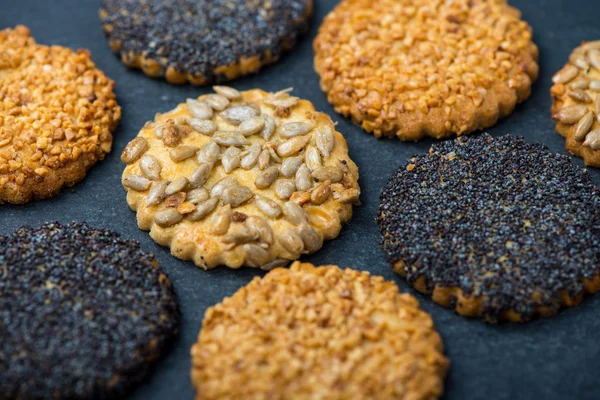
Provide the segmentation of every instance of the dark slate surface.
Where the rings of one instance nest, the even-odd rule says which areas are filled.
[[[150,79],[137,71],[126,69],[110,51],[103,36],[97,14],[98,2],[90,0],[41,1],[37,0],[0,0],[0,28],[23,24],[30,27],[38,42],[91,49],[96,64],[115,80],[118,99],[123,108],[123,119],[115,135],[114,151],[91,171],[84,181],[55,198],[21,207],[0,206],[0,234],[10,232],[23,225],[37,225],[47,221],[86,221],[92,226],[109,228],[140,241],[144,249],[154,252],[173,282],[178,295],[182,314],[181,334],[169,354],[157,364],[153,374],[132,394],[131,399],[191,399],[194,393],[189,380],[190,359],[189,349],[196,339],[205,309],[231,294],[261,272],[249,269],[234,271],[222,268],[206,272],[170,256],[168,249],[157,246],[146,233],[138,230],[134,213],[128,209],[120,180],[123,167],[118,157],[126,143],[135,137],[140,127],[158,111],[169,110],[188,97],[206,93],[209,89],[189,86],[172,86],[163,81]],[[586,299],[580,306],[563,312],[556,317],[523,325],[506,324],[498,326],[487,325],[479,320],[468,320],[432,303],[427,297],[417,295],[424,309],[432,314],[452,362],[446,385],[446,399],[598,399],[595,388],[600,368],[600,348],[597,343],[597,333],[600,329],[600,296]],[[426,152],[432,142],[404,143],[394,140],[377,140],[335,113],[319,88],[317,75],[313,72],[311,43],[324,16],[335,4],[336,0],[316,0],[315,16],[309,33],[292,53],[275,65],[264,69],[257,75],[238,80],[233,85],[242,90],[258,87],[269,91],[295,86],[294,94],[313,102],[317,109],[331,114],[349,143],[351,157],[360,167],[363,205],[355,209],[353,221],[343,229],[339,239],[327,243],[319,253],[303,259],[317,264],[330,263],[367,270],[395,281],[402,291],[414,292],[387,266],[383,252],[378,246],[378,229],[374,221],[380,190],[389,175],[415,153]],[[540,49],[541,76],[534,87],[532,97],[508,118],[489,130],[493,135],[512,133],[525,136],[527,141],[544,143],[556,152],[565,153],[563,139],[556,134],[549,114],[551,77],[566,61],[571,50],[583,40],[600,39],[600,2],[589,0],[512,0],[512,4],[520,8],[535,32],[534,38]],[[600,172],[593,171],[596,182],[600,184]]]

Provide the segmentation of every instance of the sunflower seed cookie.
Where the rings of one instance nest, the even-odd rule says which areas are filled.
[[[444,379],[449,363],[443,352],[443,345],[430,316],[419,308],[417,300],[409,294],[400,294],[395,284],[362,272],[330,265],[317,267],[307,263],[296,262],[288,269],[275,269],[262,278],[258,277],[219,304],[207,309],[198,341],[192,348],[192,381],[197,391],[196,400],[232,398],[307,399],[311,398],[342,399],[436,399],[442,396]]]
[[[237,268],[243,265],[270,269],[322,248],[323,241],[335,238],[340,233],[341,225],[351,218],[353,204],[358,204],[359,192],[357,166],[349,159],[346,140],[335,128],[329,117],[316,111],[310,102],[296,98],[283,91],[275,93],[253,90],[241,93],[232,88],[216,86],[216,93],[193,99],[164,114],[157,114],[124,149],[121,158],[127,165],[123,174],[123,185],[127,191],[127,202],[136,213],[140,229],[149,230],[154,241],[171,248],[171,253],[181,259],[190,259],[205,270],[220,265]]]
[[[394,270],[405,278],[419,291],[431,294],[434,301],[467,316],[483,316],[489,323],[504,320],[525,322],[537,316],[546,317],[556,314],[561,308],[574,306],[582,300],[583,296],[600,290],[600,191],[587,172],[572,164],[569,157],[552,153],[543,145],[526,143],[520,138],[508,135],[496,139],[486,134],[474,138],[445,142],[434,145],[428,154],[413,157],[407,166],[394,173],[382,191],[378,220],[383,247]]]
[[[43,199],[55,196],[63,186],[71,186],[83,179],[87,170],[104,157],[111,150],[112,134],[122,114],[113,92],[114,82],[97,69],[87,50],[74,51],[66,47],[37,45],[25,26],[18,26],[14,29],[0,30],[0,203],[10,203],[23,204],[35,199]]]
[[[37,228],[23,228],[12,234],[0,237],[0,337],[0,399],[120,399],[146,376],[153,361],[162,355],[178,330],[179,316],[176,298],[169,280],[161,271],[154,256],[141,250],[138,242],[121,238],[118,234],[107,230],[90,228],[84,223],[61,224],[50,223]]]
[[[571,153],[584,159],[586,165],[594,167],[600,167],[600,98],[598,94],[600,90],[600,40],[583,44],[573,51],[566,66],[555,74],[552,79],[554,84],[551,89],[551,94],[553,99],[552,110],[552,118],[557,122],[556,129],[566,140],[566,149]]]
[[[113,50],[120,55],[122,62],[129,67],[140,68],[149,77],[163,77],[170,83],[179,84],[188,82],[198,85],[230,80],[245,75],[257,72],[262,66],[276,62],[283,54],[293,48],[301,35],[308,29],[308,20],[312,12],[312,0],[175,0],[171,1],[157,0],[103,0],[100,12],[103,29]]]
[[[520,12],[507,4],[506,0],[411,0],[399,2],[395,0],[343,0],[325,19],[314,42],[315,67],[321,79],[321,87],[336,110],[376,136],[398,137],[403,140],[418,140],[428,136],[439,139],[454,135],[461,135],[492,126],[501,118],[508,116],[516,105],[529,97],[532,83],[538,76],[538,49],[532,41],[532,32],[528,24],[520,19]]]

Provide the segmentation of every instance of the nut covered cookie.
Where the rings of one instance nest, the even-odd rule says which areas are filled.
[[[562,308],[577,305],[585,294],[596,293],[600,288],[600,190],[593,182],[589,174],[572,163],[569,157],[552,153],[543,145],[526,143],[520,138],[508,135],[496,139],[485,134],[474,138],[445,142],[434,145],[428,154],[416,156],[403,168],[394,173],[382,191],[378,220],[383,247],[395,271],[406,278],[418,291],[431,294],[434,301],[467,316],[483,316],[489,323],[504,320],[525,322],[537,316],[545,317],[553,315]]]
[[[43,199],[55,196],[63,186],[71,186],[83,179],[87,171],[111,150],[112,134],[122,114],[113,91],[114,82],[97,69],[87,50],[74,51],[66,47],[37,45],[25,26],[18,26],[14,29],[0,30],[0,204],[5,202],[23,204],[35,199]]]
[[[553,100],[552,109],[552,117],[557,122],[556,129],[566,140],[566,149],[571,153],[584,159],[585,164],[594,167],[600,167],[600,41],[585,43],[573,51],[566,66],[554,75],[551,91]]]
[[[316,267],[311,264],[296,262],[289,269],[277,268],[262,278],[257,277],[222,303],[207,309],[198,341],[192,348],[192,381],[197,390],[196,400],[230,398],[247,399],[438,399],[443,393],[443,382],[449,363],[443,352],[443,345],[430,316],[421,310],[416,299],[408,294],[400,294],[395,284],[363,272],[331,266]]]
[[[286,264],[303,254],[312,253],[321,248],[323,241],[337,237],[343,224],[351,218],[353,205],[359,200],[358,169],[349,157],[346,142],[327,115],[315,111],[311,103],[289,95],[287,90],[271,94],[257,89],[241,93],[231,87],[215,86],[215,93],[188,100],[165,114],[157,114],[124,149],[121,158],[127,165],[123,174],[123,184],[127,191],[127,203],[137,214],[138,226],[147,231],[158,244],[170,246],[172,255],[185,260],[191,259],[200,267],[207,269],[220,265],[237,268],[243,265],[269,269]]]
[[[325,19],[314,42],[315,68],[321,79],[321,85],[334,109],[377,137],[386,136],[397,137],[403,140],[418,140],[428,136],[439,139],[454,135],[461,135],[489,127],[512,112],[516,105],[529,97],[532,83],[538,76],[538,48],[532,41],[531,27],[520,19],[520,12],[507,4],[506,0],[377,0],[343,0]]]
[[[258,71],[264,65],[274,63],[286,52],[293,48],[301,35],[308,29],[308,20],[312,12],[312,0],[103,0],[100,12],[103,28],[112,49],[119,54],[123,63],[128,66],[141,69],[149,77],[163,77],[170,83],[179,84],[188,82],[199,85],[229,80]]]

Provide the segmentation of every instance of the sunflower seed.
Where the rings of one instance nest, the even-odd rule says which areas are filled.
[[[278,92],[270,94],[263,102],[274,107],[289,108],[293,107],[298,104],[299,100],[297,97],[291,96],[287,93],[293,89],[289,88]]]
[[[347,204],[349,203],[356,204],[360,204],[359,199],[360,191],[356,189],[348,189],[340,193],[338,199],[337,197],[337,201],[343,204]]]
[[[342,172],[339,168],[333,167],[321,167],[312,172],[312,176],[316,179],[321,182],[329,180],[333,183],[336,183],[342,180],[343,176]]]
[[[160,180],[160,174],[162,167],[158,159],[151,155],[144,155],[140,160],[140,169],[144,175],[148,178],[152,180]]]
[[[310,140],[310,136],[301,136],[299,137],[291,138],[279,144],[277,148],[277,154],[282,157],[286,157],[291,156],[296,153],[302,149],[307,145]]]
[[[311,194],[310,199],[313,204],[319,205],[323,203],[330,197],[331,193],[331,181],[324,181],[314,188]]]
[[[182,214],[179,213],[176,208],[169,208],[164,210],[158,211],[154,216],[154,220],[156,224],[162,227],[169,227],[181,221],[183,218]]]
[[[175,124],[180,125],[188,125],[191,118],[186,116],[177,116],[174,118]]]
[[[296,189],[300,191],[304,191],[308,190],[313,186],[313,182],[311,178],[311,173],[306,164],[302,164],[297,171],[295,175],[295,179]]]
[[[573,81],[569,86],[572,90],[584,90],[588,88],[589,86],[589,81],[585,78],[581,78]]]
[[[231,87],[227,86],[213,86],[213,90],[220,95],[226,97],[227,99],[234,100],[238,99],[242,97],[241,93],[237,90]]]
[[[220,131],[213,135],[213,140],[218,144],[224,146],[242,146],[250,143],[251,142],[239,133],[231,132]]]
[[[283,160],[281,168],[281,172],[284,177],[290,177],[294,176],[301,165],[302,165],[303,161],[302,157],[290,157]]]
[[[189,182],[187,178],[185,177],[181,177],[172,181],[167,187],[165,191],[165,193],[169,196],[182,191],[185,189]]]
[[[142,137],[137,137],[130,141],[124,149],[121,155],[121,160],[123,163],[130,164],[138,160],[144,153],[148,148],[148,143],[146,139]]]
[[[184,134],[184,133],[178,126],[174,125],[168,125],[164,127],[163,132],[162,140],[164,144],[170,147],[176,146],[181,140]]]
[[[213,111],[211,107],[207,103],[193,99],[187,99],[186,104],[187,102],[188,109],[191,115],[196,118],[203,120],[210,119],[213,117]]]
[[[315,136],[316,140],[316,145],[319,150],[325,158],[329,157],[334,148],[335,144],[335,138],[331,128],[327,125],[322,125],[317,128]]]
[[[220,114],[226,121],[232,124],[237,125],[250,118],[260,115],[260,111],[253,107],[248,105],[237,105],[229,108],[224,111]]]
[[[141,176],[135,175],[127,175],[123,177],[122,182],[123,186],[138,191],[144,191],[148,189],[151,183],[151,181]]]
[[[260,189],[265,189],[271,186],[272,183],[276,180],[279,175],[279,169],[275,166],[273,166],[268,168],[259,174],[255,180],[255,186]]]
[[[240,124],[236,130],[236,132],[241,134],[244,136],[250,136],[255,134],[259,132],[263,129],[265,124],[263,119],[260,117],[251,117]]]
[[[303,208],[296,203],[292,201],[287,201],[289,202],[284,203],[282,208],[285,218],[293,224],[296,225],[307,222],[307,216]]]
[[[589,83],[589,89],[593,91],[598,92],[600,91],[600,80],[594,80]]]
[[[262,170],[267,169],[270,163],[270,157],[271,159],[270,153],[267,149],[263,149],[261,153],[258,160],[258,168]]]
[[[278,240],[282,247],[295,256],[299,255],[303,251],[304,247],[303,239],[298,235],[293,229],[289,228],[278,237]]]
[[[249,187],[243,186],[228,186],[223,189],[220,196],[224,204],[230,204],[232,208],[236,208],[249,200],[253,197],[253,193]]]
[[[596,70],[600,70],[600,50],[596,49],[591,49],[588,53],[589,60],[591,64]]]
[[[562,109],[553,116],[554,119],[558,120],[562,123],[567,124],[573,124],[579,121],[587,111],[587,108],[583,105],[576,105],[568,107]]]
[[[582,117],[575,127],[573,136],[575,140],[579,141],[583,141],[588,133],[593,124],[594,120],[594,112],[589,112]]]
[[[154,129],[154,133],[157,138],[162,139],[163,135],[163,133],[164,125],[159,125]]]
[[[192,221],[198,221],[203,219],[214,210],[218,202],[218,198],[211,198],[197,204],[195,211],[188,215],[188,219]]]
[[[271,227],[268,222],[261,217],[257,216],[250,216],[246,221],[247,226],[253,231],[258,232],[258,236],[261,242],[268,244],[273,244],[273,232]]]
[[[575,67],[571,65],[568,65],[560,71],[555,74],[552,79],[553,82],[559,84],[564,84],[569,82],[575,78],[579,73],[579,70]]]
[[[235,147],[228,147],[222,155],[221,162],[226,173],[230,173],[239,166],[241,159],[241,152],[242,152],[239,148]]]
[[[217,143],[211,141],[200,148],[197,154],[197,160],[200,164],[207,163],[212,164],[217,161],[220,154],[220,148]]]
[[[273,148],[269,147],[266,149],[268,149],[271,159],[273,159],[275,162],[280,163],[282,162],[282,160],[277,154]]]
[[[189,179],[190,186],[194,188],[200,187],[200,186],[204,185],[208,178],[212,169],[212,164],[207,163],[203,163],[198,167],[196,168]]]
[[[269,255],[268,251],[258,245],[254,244],[244,244],[242,248],[246,254],[246,262],[252,266],[260,267],[268,261]]]
[[[153,184],[148,194],[146,201],[146,206],[151,206],[159,204],[167,197],[165,190],[169,183],[168,181],[160,181],[162,182],[157,182]]]
[[[583,145],[584,146],[591,148],[593,150],[600,150],[600,128],[598,128],[588,133],[584,142]]]
[[[253,168],[256,164],[260,156],[261,152],[261,146],[258,144],[254,144],[248,149],[246,153],[241,160],[240,165],[242,168],[248,170]]]
[[[228,98],[224,96],[217,94],[208,94],[204,99],[205,102],[212,108],[217,111],[223,111],[229,106],[230,102]]]
[[[268,198],[260,196],[256,196],[255,203],[259,210],[269,217],[274,219],[281,215],[282,211],[281,207],[274,201]]]
[[[262,115],[261,118],[262,118],[264,122],[264,126],[261,132],[261,135],[266,142],[270,139],[272,135],[275,130],[275,122],[273,118],[267,115]]]
[[[592,99],[585,91],[581,90],[576,90],[568,93],[569,97],[577,101],[587,103],[592,102]]]
[[[286,200],[290,198],[296,190],[295,185],[293,181],[289,179],[278,179],[275,184],[275,193],[278,198],[282,200]]]
[[[313,126],[305,122],[293,122],[284,124],[278,128],[278,135],[284,138],[291,138],[296,136],[305,135],[313,129]]]
[[[192,119],[189,121],[189,125],[196,131],[202,134],[207,135],[212,135],[216,131],[218,127],[216,123],[210,120]]]
[[[208,191],[204,188],[196,188],[187,192],[186,201],[196,205],[200,203],[209,199],[209,195]]]
[[[179,147],[172,149],[169,153],[170,157],[173,161],[178,162],[185,160],[195,155],[198,150],[198,148],[191,146],[179,146]]]
[[[254,230],[250,228],[244,224],[234,224],[228,232],[223,238],[223,243],[232,243],[239,244],[246,243],[252,241],[257,240],[259,236],[259,232]]]
[[[322,238],[320,234],[312,227],[305,223],[301,223],[296,230],[296,231],[302,240],[304,245],[304,250],[309,254],[314,253],[322,247]]]
[[[291,260],[280,259],[276,259],[272,261],[265,264],[259,267],[263,270],[268,271],[277,268],[285,267],[290,261]]]
[[[211,232],[216,235],[223,235],[228,231],[230,223],[231,213],[231,206],[228,204],[219,209],[215,214],[212,219],[210,224],[211,228]]]
[[[584,55],[583,52],[574,52],[570,57],[570,61],[576,66],[581,69],[585,70],[589,69],[589,64]]]
[[[321,167],[322,166],[320,153],[314,146],[308,145],[305,151],[305,163],[308,168],[311,172]]]
[[[239,184],[237,180],[234,176],[229,175],[223,178],[215,184],[212,188],[210,192],[211,197],[215,197],[219,198],[226,187],[232,186],[236,186]]]

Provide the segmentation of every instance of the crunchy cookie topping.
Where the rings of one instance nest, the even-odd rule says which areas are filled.
[[[290,269],[275,269],[263,278],[257,278],[221,303],[207,310],[198,341],[192,348],[192,381],[197,390],[196,399],[241,398],[316,398],[339,399],[355,398],[384,399],[396,398],[425,399],[439,398],[443,391],[443,380],[449,364],[443,353],[443,345],[429,315],[420,310],[417,300],[411,295],[398,293],[396,285],[364,272],[330,266],[316,268],[310,264],[295,262]]]
[[[326,18],[314,43],[316,68],[321,78],[321,85],[335,109],[377,136],[396,136],[404,140],[417,140],[425,136],[441,138],[454,134],[464,134],[494,125],[498,118],[508,115],[517,103],[525,100],[530,95],[530,85],[538,76],[537,47],[532,42],[531,27],[521,20],[519,11],[507,5],[506,0],[461,0],[455,1],[433,0],[385,0],[373,2],[369,0],[344,0]]]
[[[0,202],[27,202],[33,197],[48,197],[43,188],[52,196],[63,185],[73,184],[85,176],[85,171],[111,150],[112,138],[111,132],[119,121],[121,113],[113,92],[114,83],[95,67],[87,50],[74,51],[65,47],[37,45],[24,25],[0,31]],[[77,165],[75,174],[65,170],[71,164]],[[64,175],[55,180],[55,175]]]
[[[399,273],[415,284],[424,279],[423,291],[430,292],[436,288],[459,288],[468,301],[482,301],[481,314],[490,322],[503,318],[503,314],[511,310],[519,314],[522,322],[539,314],[541,308],[547,310],[546,315],[556,313],[565,299],[578,299],[584,292],[584,283],[598,276],[600,264],[600,190],[593,183],[589,174],[572,164],[569,157],[552,153],[543,145],[526,143],[520,138],[508,135],[496,139],[486,134],[473,138],[435,144],[428,154],[415,156],[407,166],[394,173],[382,191],[378,220],[381,231],[381,244]]]

